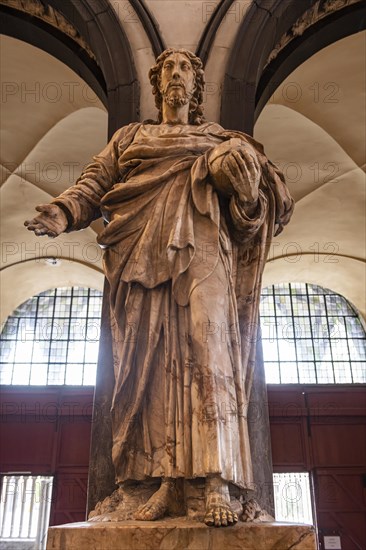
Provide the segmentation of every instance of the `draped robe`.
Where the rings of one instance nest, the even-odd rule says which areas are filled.
[[[261,277],[271,237],[289,220],[294,205],[281,174],[265,157],[261,145],[240,132],[225,131],[218,124],[208,123],[197,126],[134,123],[117,131],[106,148],[85,170],[75,185],[54,200],[68,216],[68,231],[85,227],[102,212],[107,224],[97,241],[104,249],[104,271],[109,282],[115,382],[112,404],[113,458],[117,482],[158,477],[191,478],[215,475],[242,488],[253,484],[247,421],[247,413],[255,355]],[[223,196],[217,191],[209,171],[209,155],[213,148],[232,138],[240,139],[247,173],[235,182],[232,196]],[[245,192],[249,182],[259,182],[259,197],[255,209],[245,201]]]

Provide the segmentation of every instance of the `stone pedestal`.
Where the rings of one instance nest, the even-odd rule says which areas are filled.
[[[284,523],[254,523],[248,524],[240,522],[233,527],[221,528],[208,527],[202,523],[182,518],[175,518],[152,522],[130,521],[114,523],[95,523],[85,522],[68,524],[49,528],[47,550],[225,550],[316,550],[317,544],[313,526]]]

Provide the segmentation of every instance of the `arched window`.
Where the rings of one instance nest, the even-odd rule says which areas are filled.
[[[272,285],[262,290],[260,309],[264,360],[267,383],[299,383],[303,384],[324,383],[366,383],[366,334],[360,319],[356,312],[346,299],[330,290],[315,285],[298,283]]]
[[[1,345],[0,384],[23,385],[94,385],[95,381],[99,342],[102,293],[95,289],[76,287],[66,287],[49,290],[31,298],[18,307],[8,318],[3,327],[0,337]]]

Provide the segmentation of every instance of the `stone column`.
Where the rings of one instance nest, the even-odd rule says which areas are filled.
[[[112,450],[111,420],[110,413],[112,394],[114,386],[114,374],[112,348],[112,339],[109,318],[109,285],[107,280],[105,279],[103,300],[98,363],[94,401],[93,419],[91,433],[91,444],[88,482],[87,515],[95,507],[96,503],[112,493],[115,488],[114,471],[111,454]]]
[[[256,348],[256,364],[254,372],[253,384],[250,397],[250,403],[248,417],[248,423],[252,457],[254,481],[256,485],[254,498],[258,501],[262,508],[274,517],[273,474],[269,419],[267,391],[264,368],[262,345],[261,336],[261,331],[259,326]]]

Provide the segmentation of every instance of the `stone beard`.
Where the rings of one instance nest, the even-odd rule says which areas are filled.
[[[179,87],[176,86],[172,87],[168,87],[167,91],[162,92],[163,101],[167,103],[171,107],[179,107],[188,104],[193,94],[187,94],[187,93],[183,85],[178,85]]]
[[[293,204],[282,175],[265,156],[261,145],[242,132],[226,131],[217,124],[204,121],[201,109],[203,82],[202,62],[187,50],[167,50],[158,58],[150,76],[162,123],[133,123],[117,131],[107,146],[84,171],[75,185],[48,204],[37,207],[41,214],[25,224],[39,235],[56,236],[62,232],[86,228],[101,212],[107,224],[97,241],[105,249],[103,263],[110,290],[109,299],[113,346],[115,383],[112,404],[113,459],[118,489],[91,513],[94,521],[113,521],[130,518],[153,520],[176,512],[178,482],[204,485],[205,505],[200,517],[209,525],[224,526],[235,523],[243,512],[240,502],[231,499],[230,486],[243,493],[253,485],[247,414],[255,362],[255,346],[262,272],[273,234],[278,234],[291,217]],[[244,513],[244,519],[257,519],[266,514],[252,503]]]

